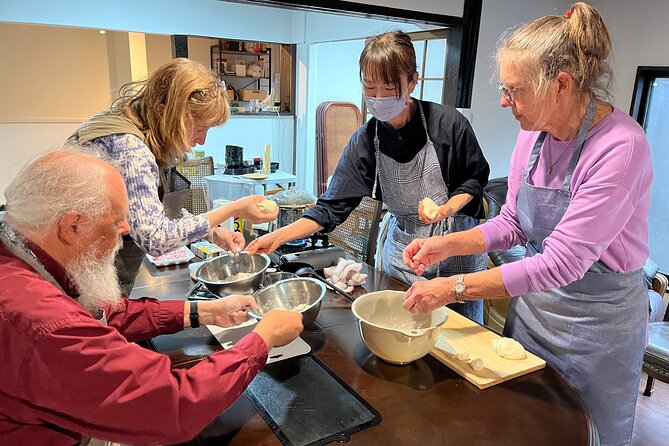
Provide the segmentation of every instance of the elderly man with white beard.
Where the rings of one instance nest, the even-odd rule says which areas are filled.
[[[120,174],[109,164],[91,156],[71,151],[57,151],[45,154],[26,166],[6,189],[6,213],[0,220],[0,415],[0,444],[31,444],[66,445],[85,444],[89,437],[134,444],[176,443],[192,438],[237,399],[266,362],[269,348],[291,342],[303,330],[300,313],[276,311],[268,313],[247,336],[230,349],[215,353],[189,370],[170,370],[169,358],[131,343],[159,335],[179,331],[191,325],[188,302],[121,297],[113,263],[121,235],[128,233],[126,189]],[[196,315],[201,323],[231,326],[247,320],[246,308],[257,308],[252,296],[232,296],[226,299],[200,303]]]

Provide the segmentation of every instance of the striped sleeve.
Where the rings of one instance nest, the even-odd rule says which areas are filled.
[[[129,213],[128,218],[131,229],[130,235],[143,250],[153,256],[161,255],[192,242],[202,239],[208,234],[209,224],[205,214],[193,215],[183,210],[178,218],[171,220],[165,215],[165,210],[158,196],[159,171],[153,154],[140,138],[129,134],[117,134],[99,138],[94,141],[102,146],[110,157],[112,162],[124,178],[128,192],[129,204]]]

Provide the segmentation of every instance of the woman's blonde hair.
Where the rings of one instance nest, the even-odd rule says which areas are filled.
[[[602,18],[595,9],[584,3],[574,3],[564,16],[546,16],[525,25],[513,33],[497,50],[497,62],[498,68],[503,58],[511,58],[521,74],[529,78],[529,83],[538,99],[544,98],[547,93],[550,82],[561,72],[569,73],[574,80],[576,94],[588,93],[600,99],[610,99],[609,91],[613,78],[613,72],[607,60],[612,53],[612,45],[610,37]]]
[[[146,137],[146,142],[161,167],[171,166],[191,148],[190,142],[196,125],[210,127],[223,125],[231,115],[223,87],[210,70],[198,63],[185,58],[176,58],[158,68],[144,81],[128,83],[121,87],[118,99],[112,105],[118,108],[142,130]]]

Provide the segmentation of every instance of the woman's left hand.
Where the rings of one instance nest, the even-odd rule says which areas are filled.
[[[424,313],[429,313],[442,306],[455,302],[453,287],[456,277],[452,277],[437,278],[429,280],[421,280],[417,281],[410,287],[405,296],[405,300],[403,306],[413,314]]]
[[[432,224],[454,215],[452,208],[447,203],[439,207],[439,211],[437,215],[434,219],[431,219],[425,214],[423,202],[421,199],[418,206],[418,213],[419,219],[423,222],[427,224]]]
[[[237,252],[242,251],[246,243],[242,233],[230,231],[220,227],[215,227],[212,231],[212,242],[217,245],[220,246],[228,251]]]

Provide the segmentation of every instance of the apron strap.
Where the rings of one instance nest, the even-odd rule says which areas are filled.
[[[593,118],[597,102],[596,98],[593,97],[590,101],[583,119],[580,126],[576,141],[576,145],[569,164],[566,175],[563,181],[562,189],[566,190],[570,190],[570,183],[576,166],[581,155],[587,133]],[[529,174],[537,162],[542,145],[548,133],[543,130],[539,135],[533,147],[523,178],[526,183],[529,179]]]
[[[3,221],[0,221],[0,242],[15,256],[26,263],[31,267],[45,280],[54,286],[64,294],[67,294],[55,279],[45,268],[32,251],[27,248],[16,232]]]
[[[533,147],[529,161],[523,176],[523,181],[528,183],[529,178],[529,174],[532,169],[537,161],[539,155],[540,149],[548,132],[542,131],[539,135]]]
[[[576,141],[576,145],[565,177],[563,183],[563,189],[570,190],[570,184],[572,176],[583,149],[585,138],[593,118],[596,107],[597,101],[595,97],[593,97],[590,102],[580,128]]]
[[[376,199],[376,191],[378,186],[379,168],[379,155],[378,157],[379,149],[378,126],[378,119],[376,119],[375,126],[374,142],[375,160],[376,164],[375,169],[375,175],[374,182],[372,190],[371,198]]]

